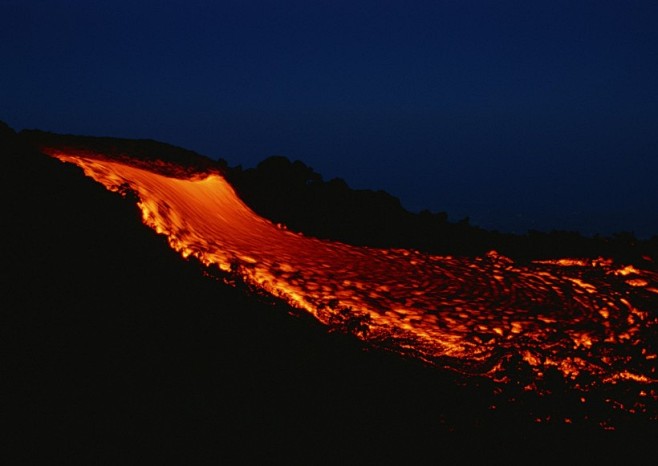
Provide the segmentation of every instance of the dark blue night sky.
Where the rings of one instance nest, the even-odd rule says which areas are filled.
[[[452,221],[468,216],[473,224],[505,231],[568,229],[590,234],[630,231],[644,238],[658,233],[658,4],[655,0],[441,1],[288,1],[58,1],[0,0],[0,117],[15,129],[36,128],[64,133],[157,139],[248,167],[275,153],[304,161],[327,179],[340,176],[355,188],[383,189],[400,198],[410,210],[447,211]]]

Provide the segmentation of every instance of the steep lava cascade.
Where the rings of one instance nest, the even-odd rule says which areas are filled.
[[[170,246],[185,257],[194,256],[206,265],[235,275],[249,285],[289,302],[292,306],[307,311],[324,324],[346,330],[373,345],[409,355],[438,366],[506,382],[506,361],[519,360],[532,374],[527,390],[535,390],[547,371],[557,372],[575,389],[585,391],[601,385],[631,384],[642,401],[625,408],[642,411],[654,420],[658,389],[657,363],[658,273],[614,264],[609,259],[538,261],[523,266],[493,251],[481,258],[434,256],[410,250],[359,247],[307,237],[262,219],[245,205],[221,174],[167,176],[156,166],[149,168],[143,161],[117,160],[90,153],[72,155],[56,149],[45,149],[52,157],[81,166],[85,174],[114,192],[135,192],[146,225],[168,238]]]

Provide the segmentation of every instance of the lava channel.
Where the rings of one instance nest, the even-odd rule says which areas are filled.
[[[169,245],[184,257],[194,257],[204,264],[235,275],[250,286],[284,300],[296,308],[308,312],[329,328],[347,331],[369,344],[419,359],[432,365],[505,381],[505,362],[514,358],[531,371],[533,381],[540,381],[547,371],[557,371],[571,386],[584,391],[603,384],[632,383],[656,405],[658,398],[656,328],[658,321],[658,274],[605,260],[562,259],[521,265],[493,251],[482,257],[474,258],[429,255],[412,250],[359,247],[305,236],[261,218],[240,200],[228,182],[218,173],[173,176],[143,161],[117,160],[98,154],[77,154],[55,149],[41,149],[60,160],[80,166],[85,174],[115,192],[134,192],[145,224],[168,238]]]

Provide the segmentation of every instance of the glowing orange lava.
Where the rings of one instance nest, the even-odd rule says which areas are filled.
[[[101,155],[73,155],[49,148],[48,154],[81,167],[87,175],[114,192],[132,191],[137,195],[144,223],[168,238],[170,246],[185,257],[194,256],[206,265],[237,274],[243,281],[314,315],[321,323],[346,330],[369,343],[462,372],[500,378],[504,360],[514,354],[528,365],[535,380],[541,380],[547,370],[554,369],[577,388],[585,390],[592,384],[638,383],[654,396],[658,377],[655,344],[646,340],[658,322],[658,273],[617,265],[605,258],[594,261],[570,259],[539,261],[523,266],[493,251],[481,258],[434,256],[410,250],[359,247],[302,236],[259,217],[238,198],[234,190],[218,172],[179,179],[136,166],[128,160],[111,160]]]

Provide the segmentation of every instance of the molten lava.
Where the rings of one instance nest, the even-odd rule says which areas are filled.
[[[481,258],[434,256],[411,250],[366,248],[307,237],[265,220],[246,206],[219,172],[175,177],[144,165],[90,154],[76,155],[49,148],[49,155],[81,167],[86,174],[113,192],[134,192],[145,224],[167,237],[170,245],[184,257],[194,256],[208,267],[216,267],[315,316],[323,324],[349,332],[368,343],[420,359],[431,364],[504,382],[509,362],[513,360],[531,372],[527,389],[537,389],[548,370],[559,373],[572,388],[585,392],[596,386],[631,383],[642,396],[624,409],[643,411],[654,420],[658,392],[656,325],[658,321],[658,273],[615,264],[611,261],[567,259],[535,262],[523,266],[493,251]]]

